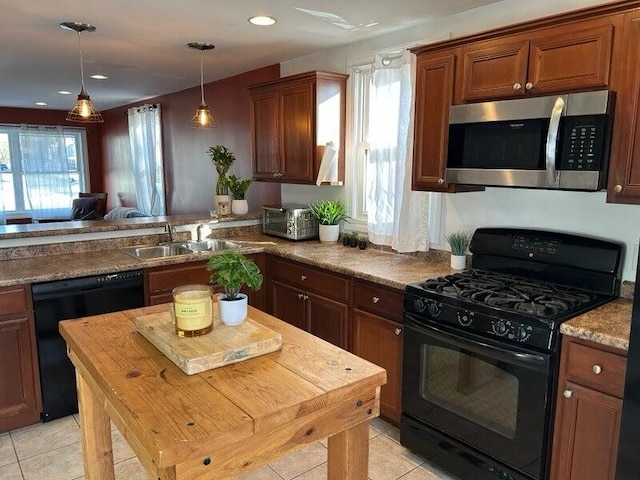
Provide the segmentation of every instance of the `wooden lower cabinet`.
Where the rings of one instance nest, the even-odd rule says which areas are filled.
[[[317,295],[275,280],[271,284],[271,292],[272,312],[274,316],[344,349],[348,349],[348,320],[349,308],[348,304]]]
[[[206,259],[201,261],[150,268],[145,270],[145,306],[173,302],[172,291],[177,286],[189,284],[210,284],[210,272],[206,269],[207,263]],[[261,310],[266,310],[266,286],[263,282],[263,287],[256,292],[244,286],[241,291],[249,296],[249,304]],[[266,280],[266,258],[264,253],[245,255],[257,264]],[[212,285],[214,292],[219,293],[223,290],[218,285]]]
[[[399,424],[401,411],[401,380],[402,358],[402,324],[387,319],[355,308],[353,319],[353,353],[382,367],[387,371],[387,383],[381,387],[380,400],[381,415],[394,422]]]
[[[399,424],[401,412],[401,390],[403,335],[403,291],[358,279],[354,281],[353,296],[352,331],[352,337],[351,349],[353,353],[384,368],[387,373],[387,383],[381,387],[380,400],[381,416],[394,423]]]
[[[0,288],[0,432],[2,432],[36,423],[40,420],[40,414],[42,409],[33,312],[30,290],[28,286]]]
[[[623,352],[610,349],[604,350],[598,345],[565,337],[563,341],[554,428],[551,474],[551,480],[614,480],[620,427],[626,359]]]

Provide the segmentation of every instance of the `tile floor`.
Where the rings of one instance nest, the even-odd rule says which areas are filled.
[[[0,480],[84,480],[83,473],[78,415],[67,417],[44,424],[39,424],[0,434]],[[412,453],[399,444],[399,430],[389,423],[377,418],[370,423],[370,447],[369,480],[454,480],[427,463],[423,458]],[[327,444],[325,439],[244,475],[237,480],[326,480]],[[149,480],[148,476],[115,426],[112,431],[114,463],[117,480]]]

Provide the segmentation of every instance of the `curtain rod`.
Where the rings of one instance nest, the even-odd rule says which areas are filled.
[[[136,108],[140,109],[148,105],[149,107],[153,109],[157,109],[160,105],[161,104],[145,104],[137,107],[130,107],[132,108]],[[124,111],[125,116],[126,115],[128,115],[128,109]],[[140,111],[139,109],[138,112]]]

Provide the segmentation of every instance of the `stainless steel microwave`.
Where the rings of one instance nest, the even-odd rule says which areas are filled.
[[[473,185],[596,191],[606,187],[609,151],[614,102],[614,93],[609,91],[595,91],[571,94],[453,106],[450,110],[446,178],[447,183]]]

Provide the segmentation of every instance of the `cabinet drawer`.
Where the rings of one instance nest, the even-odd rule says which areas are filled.
[[[273,279],[277,279],[300,288],[306,291],[310,291],[339,300],[348,301],[349,293],[349,282],[348,278],[326,271],[302,264],[296,262],[272,258],[269,268],[269,272]]]
[[[623,397],[627,357],[573,342],[566,342],[566,362],[565,366],[567,375],[573,378],[576,382],[585,384],[619,397]]]
[[[199,262],[180,265],[173,265],[166,267],[160,267],[157,269],[150,269],[147,274],[148,293],[161,292],[171,290],[177,286],[188,284],[209,284],[210,280],[210,275],[206,268],[206,262]]]
[[[9,287],[4,289],[0,289],[0,316],[26,312],[28,309],[27,298],[27,294],[24,287]]]
[[[356,281],[354,287],[354,305],[356,308],[380,315],[388,319],[394,320],[398,322],[402,322],[403,302],[403,292],[367,282]]]

